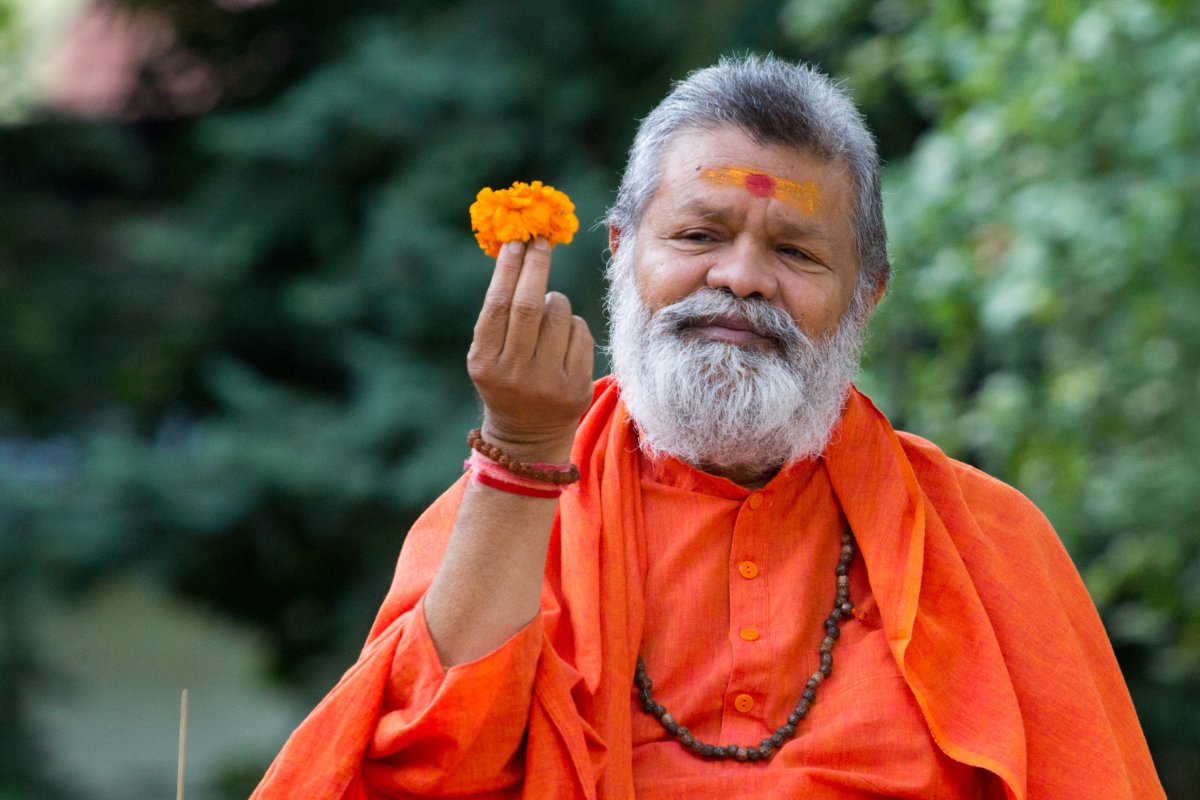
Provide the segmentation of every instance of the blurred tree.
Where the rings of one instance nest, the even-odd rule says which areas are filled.
[[[889,170],[885,186],[897,280],[874,325],[868,386],[900,423],[1025,490],[1052,519],[1083,572],[1117,648],[1170,797],[1200,796],[1200,718],[1194,701],[1200,686],[1200,384],[1200,228],[1200,8],[1196,4],[1137,0],[1035,3],[886,0],[817,4],[793,0],[787,14],[792,34],[847,80],[887,142],[892,112],[913,113],[934,123],[908,156]]]
[[[260,627],[273,643],[277,675],[319,695],[354,656],[387,585],[405,529],[428,502],[461,472],[465,434],[479,414],[464,368],[465,351],[490,268],[468,230],[467,208],[479,187],[539,177],[571,193],[585,228],[556,258],[555,282],[599,331],[603,231],[591,227],[606,211],[633,127],[674,78],[731,50],[758,47],[798,56],[782,37],[777,2],[516,2],[272,2],[129,0],[94,4],[101,30],[140,31],[134,69],[102,106],[114,119],[70,119],[45,111],[0,132],[0,527],[3,590],[24,603],[126,568],[151,573],[176,590]],[[25,736],[5,737],[12,764],[36,765]],[[0,653],[28,657],[14,639]],[[13,681],[10,700],[16,704],[26,683]]]
[[[276,642],[280,674],[298,677],[324,668],[323,680],[339,672],[366,629],[407,524],[461,469],[462,435],[478,414],[462,361],[489,267],[466,228],[465,209],[480,186],[537,176],[570,192],[587,224],[602,216],[631,126],[671,76],[694,65],[669,56],[688,35],[665,7],[638,4],[561,9],[557,4],[531,2],[500,8],[482,1],[341,10],[335,19],[280,5],[260,9],[266,21],[282,15],[311,34],[313,20],[330,25],[313,45],[325,57],[300,59],[294,78],[252,103],[233,100],[225,113],[156,129],[164,168],[184,175],[149,212],[129,216],[104,234],[146,308],[154,336],[125,338],[126,371],[105,371],[128,429],[90,440],[89,458],[121,517],[125,549],[149,558],[175,585],[228,611],[267,626]],[[586,229],[557,259],[556,280],[598,328],[602,231]],[[730,19],[694,57],[763,40],[773,18],[768,8],[711,2],[711,13]],[[204,43],[201,15],[188,16],[193,4],[138,3],[175,16],[181,47],[230,52]],[[159,94],[157,71],[149,70],[129,102],[140,110]],[[125,298],[122,316],[136,317],[136,298]],[[165,348],[156,359],[143,348]]]

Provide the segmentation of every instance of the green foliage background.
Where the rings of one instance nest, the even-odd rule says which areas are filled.
[[[1114,640],[1169,795],[1200,796],[1200,416],[1200,48],[1200,11],[1194,3],[1144,0],[771,2],[594,0],[587,2],[286,2],[229,12],[202,0],[126,0],[126,5],[170,15],[182,47],[211,63],[226,91],[213,114],[181,117],[147,71],[123,121],[80,121],[43,111],[0,129],[0,644],[0,730],[22,733],[0,738],[0,797],[50,796],[29,733],[25,693],[36,674],[24,613],[48,595],[70,594],[105,576],[131,569],[265,631],[273,645],[275,675],[316,698],[353,657],[386,585],[407,524],[456,474],[477,409],[462,363],[489,266],[467,231],[466,208],[478,187],[540,177],[571,194],[585,230],[556,256],[555,281],[599,332],[603,230],[594,226],[610,203],[634,126],[674,79],[727,53],[753,51],[814,60],[847,82],[881,141],[896,280],[876,320],[863,384],[897,423],[1020,487],[1049,514],[1082,570]]]

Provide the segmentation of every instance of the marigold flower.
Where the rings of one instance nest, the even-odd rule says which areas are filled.
[[[573,204],[566,194],[539,181],[528,183],[517,181],[509,188],[496,191],[487,186],[480,191],[470,209],[472,228],[481,247],[489,257],[497,257],[502,243],[515,240],[527,241],[542,235],[552,244],[569,244],[579,226]]]

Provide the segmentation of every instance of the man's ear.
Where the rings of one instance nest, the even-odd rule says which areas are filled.
[[[611,255],[615,255],[619,245],[621,232],[619,228],[610,224],[608,228],[608,234],[609,250]]]
[[[872,294],[872,303],[871,307],[873,313],[886,294],[888,286],[888,279],[884,277],[877,281]]]

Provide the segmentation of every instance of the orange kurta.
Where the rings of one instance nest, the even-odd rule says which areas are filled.
[[[788,718],[808,678],[819,668],[818,645],[836,589],[835,572],[845,520],[822,460],[793,464],[756,492],[694,469],[671,457],[653,462],[642,459],[645,610],[641,653],[655,685],[655,698],[704,742],[756,746]],[[953,760],[937,747],[890,651],[862,558],[855,558],[850,569],[850,593],[859,614],[844,623],[834,653],[834,669],[798,733],[767,763],[705,762],[664,735],[661,725],[635,702],[632,733],[633,780],[638,800],[676,800],[691,797],[890,797],[929,800],[981,799],[987,774]]]
[[[668,461],[644,469],[615,386],[605,379],[581,427],[573,456],[584,472],[580,487],[563,495],[548,562],[541,616],[492,655],[441,674],[424,626],[421,599],[438,565],[463,487],[462,480],[434,504],[408,535],[394,582],[359,661],[293,735],[256,792],[256,798],[362,798],[474,793],[500,797],[616,797],[694,794],[703,785],[722,798],[803,792],[806,797],[1154,798],[1163,796],[1110,646],[1076,571],[1044,518],[1017,492],[947,457],[924,441],[896,432],[865,398],[853,391],[835,440],[819,462],[791,468],[755,494]],[[818,639],[805,644],[831,602],[836,534],[844,516],[859,545],[850,588],[862,611],[834,650],[834,671],[797,736],[768,764],[713,764],[691,760],[633,705],[631,691],[634,660],[642,650],[660,700],[709,742],[753,742],[782,722],[778,715],[794,702]],[[671,611],[686,596],[698,597],[687,610]],[[693,539],[682,551],[671,530]],[[481,674],[494,691],[479,692]]]

